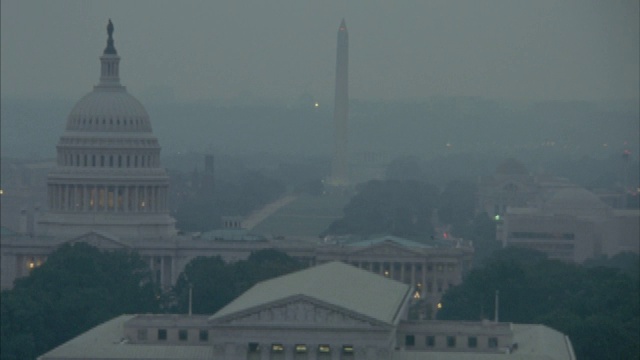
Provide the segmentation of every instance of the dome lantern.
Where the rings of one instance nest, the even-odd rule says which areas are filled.
[[[120,87],[119,72],[119,63],[120,59],[114,46],[113,34],[114,28],[113,24],[110,19],[107,26],[108,39],[107,40],[107,46],[104,51],[102,56],[100,57],[101,65],[101,69],[100,84],[97,86],[104,87]]]

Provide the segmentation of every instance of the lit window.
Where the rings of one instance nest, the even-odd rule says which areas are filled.
[[[353,345],[343,345],[342,348],[342,354],[347,355],[352,355],[354,354],[354,350]]]
[[[331,350],[330,346],[326,344],[323,344],[318,346],[318,352],[323,353],[329,353]]]
[[[271,349],[272,352],[276,353],[280,353],[284,351],[284,346],[281,344],[272,344]]]
[[[167,330],[165,329],[158,329],[157,335],[157,339],[160,340],[167,340]]]
[[[307,345],[303,344],[298,344],[296,345],[295,346],[295,352],[300,354],[305,353],[307,353],[308,350]]]
[[[184,329],[180,329],[178,332],[178,337],[180,341],[187,341],[188,339],[188,330]]]

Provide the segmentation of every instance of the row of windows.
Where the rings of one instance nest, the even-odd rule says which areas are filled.
[[[122,129],[132,129],[134,130],[146,128],[146,124],[144,120],[139,118],[133,119],[122,119],[122,121],[118,118],[115,119],[111,118],[108,119],[104,118],[100,119],[98,118],[80,119],[78,118],[71,122],[80,128],[93,127],[94,125],[98,126],[102,125],[100,128],[106,129],[108,125],[108,127],[112,127],[115,125],[116,127],[123,126],[127,127]]]
[[[168,334],[167,329],[158,329],[156,335],[156,340],[161,341],[166,341],[168,338]],[[148,335],[148,329],[138,329],[137,334],[137,340],[141,341],[145,341],[149,340]],[[177,334],[179,341],[185,341],[185,342],[189,340],[189,331],[186,329],[179,329]],[[208,330],[199,330],[198,335],[198,340],[201,342],[207,342],[209,339],[209,334]]]
[[[336,350],[332,348],[332,346],[328,344],[321,344],[316,347],[312,349],[306,344],[294,344],[291,348],[295,354],[306,354],[313,350],[315,350],[317,354],[329,354]],[[287,350],[287,346],[283,344],[279,343],[273,343],[268,350],[273,354],[283,353]],[[260,353],[263,350],[259,343],[249,342],[247,347],[249,355],[250,354]],[[354,355],[354,349],[353,345],[343,345],[337,350],[343,355]]]
[[[436,342],[438,337],[431,335],[425,337],[425,341],[424,345],[429,348],[436,347]],[[411,334],[405,336],[405,347],[416,347],[416,336]],[[458,346],[456,336],[446,336],[445,339],[446,343],[446,347],[450,348],[454,348]],[[467,348],[478,348],[478,340],[476,336],[467,336]],[[494,349],[498,347],[498,337],[489,337],[487,340],[487,348]]]
[[[148,155],[110,155],[80,154],[64,153],[63,155],[62,162],[63,166],[92,167],[98,167],[137,168],[139,167],[144,168],[160,166],[156,156]]]
[[[574,233],[560,233],[538,232],[511,232],[509,236],[513,238],[528,239],[546,239],[567,240],[572,240],[576,237]]]
[[[107,146],[130,147],[138,147],[149,146],[158,147],[158,143],[157,140],[149,139],[126,139],[122,138],[116,139],[90,138],[62,137],[57,145],[64,146],[62,145],[71,146]]]

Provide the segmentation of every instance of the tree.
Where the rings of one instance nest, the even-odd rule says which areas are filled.
[[[468,225],[474,217],[477,188],[475,183],[464,181],[451,181],[445,187],[440,196],[438,208],[438,214],[440,221],[453,226],[453,234],[456,236],[461,236],[458,232]]]
[[[151,280],[147,265],[137,254],[121,251],[105,252],[84,243],[67,244],[54,251],[42,266],[34,269],[28,277],[16,280],[13,290],[3,291],[1,297],[2,348],[0,358],[5,359],[30,359],[117,315],[125,313],[139,313],[154,312],[158,311],[157,291]]]
[[[524,323],[543,323],[570,336],[578,359],[601,359],[638,358],[640,354],[638,335],[640,331],[640,299],[638,282],[615,267],[588,267],[546,259],[544,254],[525,249],[507,248],[496,252],[488,258],[483,267],[473,270],[467,275],[462,284],[447,291],[442,300],[443,308],[438,314],[438,319],[477,320],[484,317],[491,318],[493,314],[493,298],[495,290],[500,290],[500,320]]]
[[[192,312],[200,314],[213,314],[254,285],[259,282],[295,271],[302,268],[299,262],[282,252],[272,249],[264,249],[252,253],[247,260],[243,260],[233,263],[226,263],[219,256],[211,257],[199,257],[189,262],[180,276],[173,290],[176,301],[174,311],[185,313],[189,305],[189,288],[192,287]]]
[[[416,181],[404,181],[394,180],[382,181],[374,180],[358,186],[357,193],[346,206],[344,210],[345,216],[332,224],[321,236],[329,234],[334,235],[353,234],[365,236],[384,234],[413,238],[422,238],[431,236],[433,232],[431,221],[432,213],[436,203],[438,194],[437,189],[431,185]]]

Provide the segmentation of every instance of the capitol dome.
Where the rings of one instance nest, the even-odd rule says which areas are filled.
[[[160,146],[157,139],[153,134],[148,114],[142,104],[120,84],[119,73],[120,58],[115,48],[113,37],[113,24],[109,20],[107,45],[100,59],[101,65],[99,82],[92,91],[78,101],[68,116],[65,131],[58,142],[56,165],[48,175],[48,210],[39,223],[44,234],[56,236],[77,236],[94,231],[98,231],[120,237],[140,239],[167,238],[176,234],[175,221],[169,214],[168,201],[169,180],[165,169],[160,166]]]
[[[151,132],[152,130],[148,115],[144,107],[136,98],[129,94],[123,86],[115,87],[106,87],[96,86],[94,90],[86,95],[77,102],[68,117],[66,128],[67,131],[103,131],[126,132]]]

